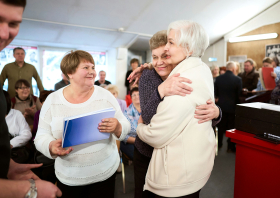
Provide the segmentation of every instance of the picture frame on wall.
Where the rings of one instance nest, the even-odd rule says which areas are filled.
[[[266,57],[268,57],[272,58],[277,57],[280,61],[280,44],[269,44],[271,45],[266,45],[265,49],[266,55]]]

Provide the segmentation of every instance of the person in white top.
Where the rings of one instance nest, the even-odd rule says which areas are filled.
[[[5,119],[7,124],[8,128],[10,134],[13,138],[10,140],[11,148],[22,147],[20,146],[25,146],[31,138],[32,136],[30,129],[30,128],[21,112],[17,110],[13,109],[11,109],[11,102],[10,97],[8,92],[4,91],[3,90],[6,99],[7,107],[7,111]]]
[[[114,197],[115,179],[115,174],[120,162],[116,141],[117,139],[121,141],[124,139],[130,130],[130,124],[124,116],[116,99],[109,91],[94,85],[94,80],[96,76],[94,61],[90,54],[81,50],[67,53],[61,61],[61,69],[64,74],[70,81],[71,84],[49,95],[44,103],[40,113],[38,130],[34,141],[37,149],[47,157],[55,159],[55,173],[58,179],[57,186],[62,190],[62,197],[72,198],[73,197],[105,197],[107,198]],[[114,118],[103,119],[98,128],[100,132],[111,133],[110,138],[103,140],[75,146],[66,149],[62,148],[63,118],[82,114],[111,107],[116,110]]]
[[[158,107],[157,112],[153,117],[148,125],[143,124],[142,116],[139,119],[137,130],[137,134],[141,140],[154,147],[153,153],[146,176],[146,181],[143,189],[151,192],[151,197],[179,197],[198,198],[201,188],[205,185],[209,178],[214,164],[216,145],[215,136],[212,127],[212,120],[199,124],[199,119],[193,116],[197,106],[203,104],[210,99],[214,102],[214,91],[213,80],[210,69],[206,64],[202,62],[201,57],[209,44],[209,38],[203,27],[197,23],[190,21],[175,21],[169,25],[168,32],[168,41],[165,47],[167,64],[176,66],[169,75],[180,73],[180,77],[184,77],[189,79],[193,82],[189,86],[193,87],[193,92],[184,96],[175,95],[165,97]]]

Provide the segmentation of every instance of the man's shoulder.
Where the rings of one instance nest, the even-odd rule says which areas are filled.
[[[111,84],[111,82],[106,80],[105,81],[106,86],[107,85]]]
[[[3,70],[5,67],[7,70],[7,67],[15,66],[15,63],[13,62],[9,63],[8,63],[4,66]]]

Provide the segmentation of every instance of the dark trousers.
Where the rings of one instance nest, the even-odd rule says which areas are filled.
[[[134,150],[134,144],[128,144],[130,143],[125,144],[125,143],[121,141],[120,144],[120,151],[121,149],[122,153],[124,153],[132,160],[133,160]]]
[[[83,186],[69,186],[62,183],[58,180],[57,184],[58,188],[62,191],[62,196],[61,198],[107,198],[114,198],[115,182],[116,173],[114,173],[111,177],[104,181],[91,184]]]
[[[195,193],[183,196],[177,197],[178,198],[199,198],[199,196],[200,190],[196,192]],[[148,197],[151,198],[164,198],[164,197],[157,195],[149,191],[148,190],[149,194]]]
[[[134,153],[134,158],[133,162],[134,166],[134,173],[135,189],[135,193],[134,198],[146,198],[150,197],[147,195],[149,195],[148,191],[143,191],[143,188],[145,183],[145,179],[148,168],[151,158],[147,157],[143,155],[138,151],[136,147],[135,146]]]
[[[222,118],[219,124],[218,125],[218,147],[221,147],[223,144],[223,137],[226,131],[226,130],[233,129],[234,129],[235,125],[235,113],[233,113],[221,112],[223,113]],[[235,151],[235,143],[231,142],[229,137],[228,140],[228,149]]]

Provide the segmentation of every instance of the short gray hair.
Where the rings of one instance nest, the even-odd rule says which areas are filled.
[[[168,35],[171,30],[177,30],[176,35],[177,44],[182,46],[188,52],[192,52],[191,56],[196,57],[200,57],[202,56],[209,45],[209,37],[204,28],[199,24],[195,22],[188,20],[181,20],[170,23],[168,27],[167,34]]]
[[[233,61],[228,61],[226,64],[226,70],[229,70],[237,68],[236,67],[236,63]]]

